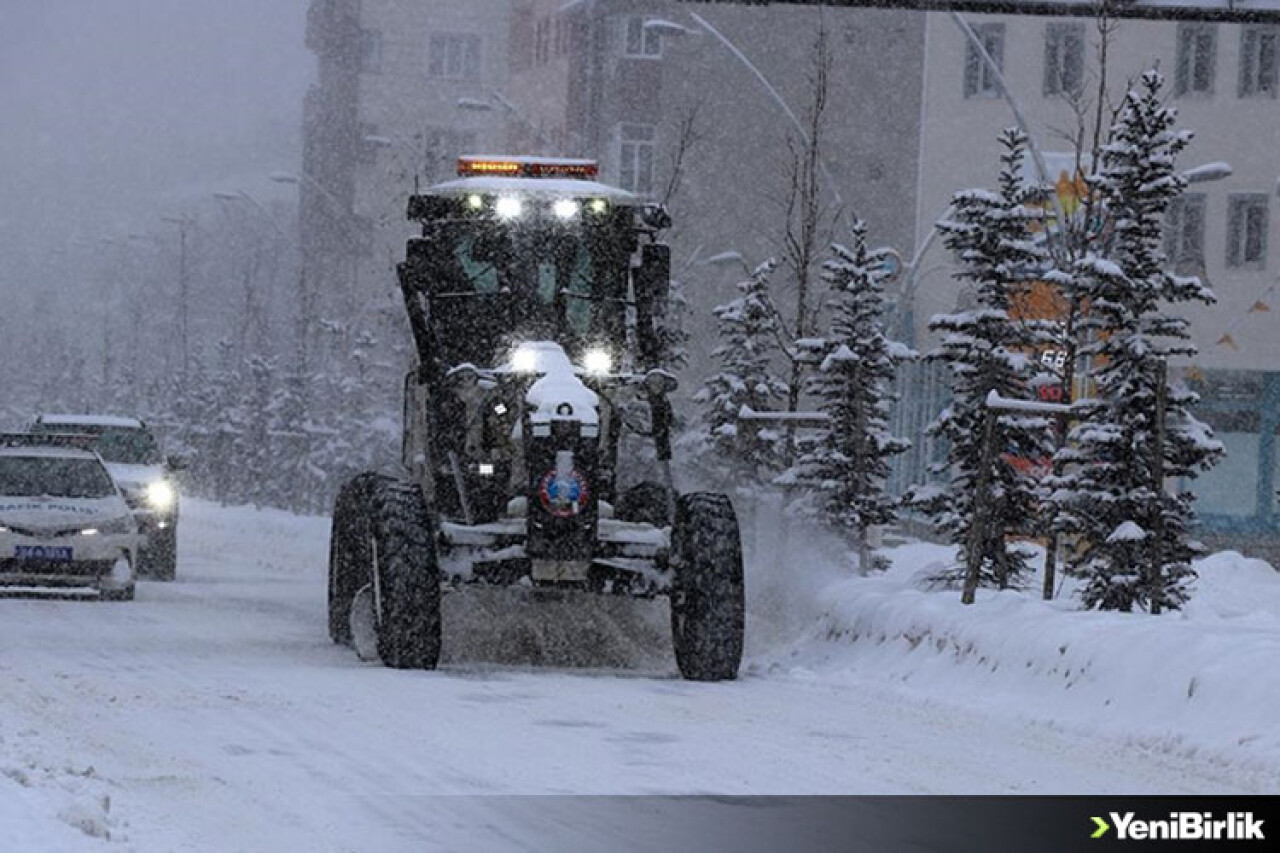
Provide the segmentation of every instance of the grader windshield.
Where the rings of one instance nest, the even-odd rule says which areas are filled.
[[[520,341],[555,340],[572,356],[591,348],[606,347],[616,353],[624,343],[628,272],[636,241],[633,210],[618,193],[588,180],[527,177],[498,178],[480,175],[433,187],[418,203],[424,233],[410,253],[425,301],[423,317],[433,353],[440,364],[496,365]]]

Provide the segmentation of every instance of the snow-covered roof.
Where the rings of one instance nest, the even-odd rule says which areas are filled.
[[[632,205],[639,203],[638,197],[627,191],[593,181],[561,178],[531,178],[485,176],[462,178],[438,184],[427,189],[423,195],[436,196],[464,196],[472,194],[516,195],[582,199],[603,198],[615,204]]]
[[[91,414],[42,414],[37,417],[37,422],[44,425],[57,426],[85,426],[111,428],[140,429],[144,426],[141,420],[131,417],[125,417]]]
[[[71,447],[29,446],[10,447],[0,446],[0,457],[22,457],[96,459],[96,455],[93,451]]]

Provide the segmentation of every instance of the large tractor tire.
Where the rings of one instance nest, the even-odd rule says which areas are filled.
[[[362,473],[344,484],[336,497],[332,519],[329,559],[328,613],[330,638],[336,643],[350,645],[352,641],[350,626],[350,611],[357,592],[364,586],[372,582],[371,520],[369,510],[375,485],[386,480],[385,476],[373,473]]]
[[[439,660],[442,642],[441,609],[441,585],[435,541],[435,525],[419,486],[399,481],[381,480],[372,488],[370,513],[378,655],[386,666],[403,669],[435,669]]]
[[[708,493],[693,493],[678,497],[671,541],[671,563],[674,570],[670,599],[674,651],[681,675],[689,681],[712,681],[731,680],[736,677],[743,653],[745,626],[745,588],[740,534],[735,511],[726,495]]]

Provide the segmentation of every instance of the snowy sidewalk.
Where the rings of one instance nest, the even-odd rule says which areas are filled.
[[[1038,599],[1039,578],[1024,592],[981,590],[975,606],[963,607],[957,590],[924,591],[922,580],[952,559],[952,548],[917,543],[890,550],[894,566],[882,576],[834,582],[820,594],[820,620],[786,652],[765,653],[755,666],[774,673],[789,672],[806,677],[865,680],[896,686],[915,695],[1018,718],[1050,722],[1120,738],[1156,750],[1194,755],[1206,748],[1225,760],[1280,775],[1280,733],[1273,718],[1280,698],[1280,577],[1269,564],[1227,551],[1196,563],[1199,578],[1186,610],[1161,615],[1079,612],[1069,585],[1053,603]]]

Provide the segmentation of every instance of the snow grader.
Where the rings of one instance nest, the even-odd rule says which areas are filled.
[[[662,315],[669,291],[670,251],[658,236],[671,223],[664,209],[598,181],[595,162],[570,158],[460,158],[457,178],[410,197],[407,218],[421,224],[421,236],[410,239],[397,273],[417,354],[406,379],[400,474],[362,473],[344,484],[335,500],[329,567],[329,630],[332,638],[396,668],[435,669],[442,647],[441,598],[479,586],[526,587],[525,602],[571,590],[602,596],[669,597],[674,655],[683,678],[701,681],[733,679],[740,664],[744,633],[744,583],[740,536],[734,508],[723,493],[675,493],[672,474],[672,394],[677,381],[663,366]],[[624,450],[636,437],[652,441],[652,454]]]

